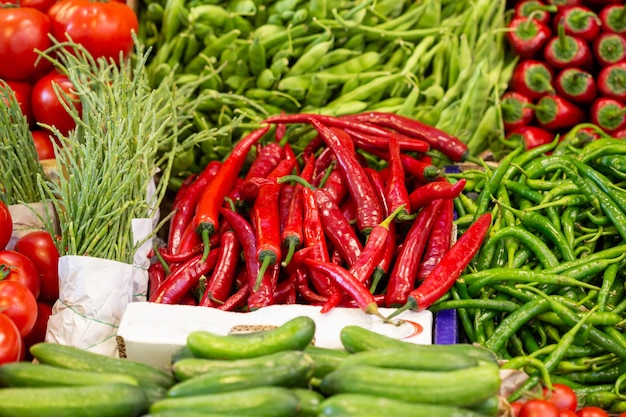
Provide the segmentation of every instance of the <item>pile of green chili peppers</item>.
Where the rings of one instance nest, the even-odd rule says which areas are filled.
[[[580,142],[576,132],[586,126],[581,125],[552,143],[529,150],[515,149],[495,164],[485,163],[481,169],[468,169],[450,177],[465,178],[469,184],[455,203],[458,227],[463,228],[483,212],[491,211],[494,219],[491,229],[479,253],[445,298],[433,306],[434,311],[453,308],[457,310],[467,340],[492,349],[499,357],[508,361],[503,367],[525,369],[531,377],[510,399],[515,400],[539,384],[564,383],[574,388],[582,405],[593,405],[618,413],[626,411],[626,338],[623,332],[626,327],[625,267],[626,263],[626,142],[605,136],[590,142]]]
[[[151,49],[150,75],[152,86],[160,83],[166,75],[174,73],[177,84],[198,83],[198,99],[192,117],[195,129],[226,125],[236,116],[243,118],[235,133],[202,144],[197,154],[182,155],[178,162],[196,172],[210,160],[221,159],[232,149],[232,140],[253,127],[254,123],[274,114],[303,112],[342,115],[372,110],[393,112],[418,119],[456,136],[469,145],[475,156],[502,135],[501,120],[498,101],[510,78],[516,58],[507,52],[504,36],[506,2],[502,0],[433,0],[429,1],[389,0],[144,0],[140,8],[140,40]],[[311,130],[288,136],[295,151],[302,150],[316,133]]]

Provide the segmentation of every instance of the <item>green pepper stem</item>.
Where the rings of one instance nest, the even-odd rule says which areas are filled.
[[[258,291],[259,288],[263,278],[267,270],[267,269],[273,262],[272,256],[268,255],[264,256],[263,255],[263,259],[259,269],[254,288],[254,291]]]
[[[202,259],[201,257],[201,262],[205,262],[209,254],[210,250],[210,233],[209,229],[205,228],[204,228],[201,233],[202,240],[204,249],[203,252]]]

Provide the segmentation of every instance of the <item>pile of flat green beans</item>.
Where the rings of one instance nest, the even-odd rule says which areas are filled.
[[[626,141],[605,137],[589,143],[578,143],[573,132],[552,143],[526,151],[518,149],[501,159],[497,165],[484,164],[480,169],[467,169],[450,177],[466,179],[469,185],[455,202],[458,227],[462,228],[483,212],[492,211],[494,222],[479,253],[445,298],[433,306],[433,310],[456,308],[466,339],[492,349],[500,358],[509,360],[505,367],[525,369],[532,377],[511,399],[540,383],[560,382],[573,386],[582,405],[595,405],[614,412],[626,411],[626,386],[622,383],[626,377],[626,299],[624,295],[626,278]]]
[[[398,113],[424,121],[460,138],[476,155],[503,134],[498,101],[510,78],[515,58],[507,53],[504,36],[506,2],[502,0],[229,0],[144,0],[140,9],[140,40],[153,50],[150,66],[151,83],[156,86],[166,75],[174,73],[177,84],[198,83],[198,102],[193,113],[193,122],[196,130],[226,124],[239,115],[244,120],[237,128],[244,130],[271,114],[309,112],[338,115],[374,110]],[[209,160],[222,159],[231,149],[231,137],[240,137],[241,131],[230,136],[207,142],[201,146],[200,160],[195,160],[196,168]],[[316,133],[299,129],[288,136],[295,151],[301,150]]]

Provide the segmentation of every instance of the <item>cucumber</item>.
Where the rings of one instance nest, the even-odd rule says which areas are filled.
[[[223,369],[239,369],[251,367],[272,367],[278,364],[290,363],[295,364],[301,362],[303,355],[303,351],[298,351],[288,350],[251,358],[229,360],[221,359],[188,358],[182,359],[172,365],[172,372],[175,378],[179,381],[183,381],[206,373]]]
[[[343,350],[324,348],[310,345],[303,350],[312,357],[315,365],[313,377],[318,378],[322,378],[335,369],[347,358],[352,355],[348,352]]]
[[[202,411],[182,410],[173,410],[169,411],[166,411],[154,413],[146,414],[141,417],[232,417],[232,414],[216,413],[210,413]],[[245,415],[238,414],[237,417],[264,417],[257,414]]]
[[[149,405],[145,393],[141,388],[126,384],[107,384],[76,387],[65,387],[5,388],[0,390],[0,417],[59,417],[63,416],[80,417],[132,417],[139,416],[147,410]]]
[[[173,364],[177,362],[182,359],[190,358],[194,358],[194,356],[187,345],[184,345],[177,349],[172,355],[170,362],[170,364]]]
[[[321,403],[323,402],[325,397],[320,393],[311,389],[303,388],[292,388],[292,391],[298,396],[300,405],[300,409],[295,417],[317,417],[319,412]]]
[[[472,366],[476,366],[480,363],[477,359],[470,356],[432,349],[422,351],[415,353],[402,346],[401,348],[386,348],[360,352],[352,354],[341,362],[340,367],[359,365],[366,365],[375,366],[383,368],[394,368],[412,370],[437,371],[448,371],[467,368]]]
[[[315,321],[307,316],[298,316],[271,330],[240,335],[220,335],[205,331],[193,331],[188,335],[187,344],[194,356],[203,358],[216,359],[240,359],[261,356],[284,350],[303,350],[313,339],[315,332]]]
[[[380,417],[404,417],[408,416],[415,417],[486,417],[486,415],[476,411],[469,409],[447,405],[423,404],[410,403],[378,396],[359,394],[338,394],[327,398],[320,406],[320,410],[319,417],[340,417],[357,416]]]
[[[6,363],[0,366],[0,386],[5,387],[26,387],[75,386],[98,385],[112,383],[127,384],[137,386],[138,384],[136,378],[127,375],[121,374],[71,370],[43,364],[37,364],[30,362],[14,362],[12,363]]]
[[[269,417],[293,417],[299,409],[299,397],[288,388],[280,387],[259,387],[230,392],[175,398],[168,398],[155,402],[150,407],[148,411],[152,414],[171,410],[176,411],[180,410],[201,411],[208,413],[219,413],[236,416],[249,415],[255,415]]]
[[[457,370],[443,372],[433,371],[422,371],[398,369],[388,369],[364,365],[360,365],[341,367],[327,375],[322,381],[320,389],[323,394],[330,395],[345,393],[355,393],[379,396],[410,402],[429,404],[444,404],[462,407],[469,407],[481,403],[498,393],[500,385],[499,366],[492,364],[481,365]]]
[[[465,344],[437,345],[426,345],[410,343],[384,335],[356,325],[349,325],[343,327],[340,332],[340,338],[341,342],[347,351],[353,353],[370,350],[389,348],[406,348],[411,349],[416,352],[422,352],[434,350],[440,352],[449,352],[461,355],[468,355],[483,361],[497,363],[497,357],[494,352],[479,345]]]
[[[291,387],[299,385],[305,385],[313,372],[314,363],[312,358],[307,354],[301,351],[292,351],[290,355],[282,355],[280,362],[273,359],[262,364],[258,365],[230,368],[216,369],[178,383],[169,389],[167,397],[180,397],[233,391],[263,386],[276,386]]]
[[[125,359],[110,357],[81,349],[76,347],[47,342],[41,342],[30,347],[30,351],[34,358],[40,363],[73,370],[108,373],[114,373],[127,375],[135,378],[140,385],[156,385],[168,388],[175,383],[173,376],[152,366],[138,362]]]

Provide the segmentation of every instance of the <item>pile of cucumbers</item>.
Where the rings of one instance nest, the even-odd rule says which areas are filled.
[[[344,351],[314,346],[315,323],[310,317],[298,316],[273,329],[240,334],[220,335],[205,331],[194,331],[189,334],[186,345],[173,354],[170,373],[130,360],[105,357],[76,348],[47,343],[36,344],[31,350],[38,363],[23,362],[0,365],[0,398],[0,416],[147,417],[212,417],[227,416],[250,417],[327,417],[350,416],[391,417],[400,416],[481,417],[494,416],[498,414],[500,384],[499,367],[492,352],[481,347],[467,344],[451,345],[416,345],[388,337],[355,325],[345,326],[340,333]]]

